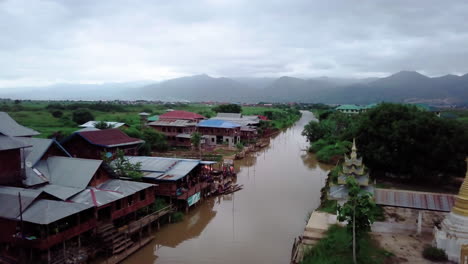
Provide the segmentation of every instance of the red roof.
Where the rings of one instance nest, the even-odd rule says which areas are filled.
[[[189,120],[194,120],[205,119],[205,117],[196,113],[186,111],[178,110],[174,110],[176,111],[171,111],[166,113],[159,116],[159,120],[166,119],[170,119]]]
[[[263,121],[269,121],[268,117],[262,115],[258,115],[259,119]]]
[[[130,137],[119,129],[107,129],[103,130],[89,131],[78,132],[79,136],[80,135],[91,144],[98,145],[106,147],[115,147],[119,146],[137,144],[144,143],[144,141],[140,139]]]

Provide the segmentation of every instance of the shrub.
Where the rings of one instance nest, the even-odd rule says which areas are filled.
[[[185,215],[183,214],[185,213],[179,212],[175,212],[171,214],[172,218],[172,222],[174,223],[183,221]]]
[[[441,261],[447,261],[448,259],[448,258],[444,250],[431,246],[427,246],[423,251],[423,257],[429,260],[438,262]]]
[[[63,112],[59,110],[55,110],[51,112],[52,116],[56,118],[59,118],[63,116]]]
[[[92,120],[94,119],[94,117],[90,111],[88,109],[82,108],[83,109],[78,109],[73,112],[72,116],[72,120],[78,124],[82,124]]]

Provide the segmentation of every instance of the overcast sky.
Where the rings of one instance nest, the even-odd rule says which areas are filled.
[[[0,0],[0,87],[49,84],[59,82],[120,82],[142,80],[161,80],[188,75],[205,73],[212,76],[276,76],[315,77],[319,76],[346,77],[384,76],[402,70],[416,70],[432,77],[449,73],[463,74],[468,72],[468,0],[431,1],[363,0],[356,1],[266,0],[226,1],[220,0],[195,1],[79,0],[42,1]]]

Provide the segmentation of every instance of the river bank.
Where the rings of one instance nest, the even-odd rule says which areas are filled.
[[[145,247],[128,258],[123,263],[251,263],[259,262],[278,263],[287,263],[290,257],[291,241],[302,233],[307,214],[320,204],[320,193],[330,166],[318,163],[313,155],[303,151],[307,145],[306,139],[301,135],[304,125],[315,117],[309,112],[303,112],[302,118],[292,126],[272,138],[270,145],[257,152],[248,154],[244,159],[235,161],[235,168],[237,172],[237,184],[244,184],[244,189],[233,194],[207,199],[187,214],[182,222],[164,226],[159,231],[154,233],[155,239]]]

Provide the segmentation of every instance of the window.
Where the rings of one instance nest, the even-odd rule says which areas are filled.
[[[117,200],[116,203],[116,211],[120,210],[122,207],[122,200]]]
[[[144,190],[140,192],[140,200],[142,201],[146,200],[146,190]]]
[[[127,199],[128,204],[130,207],[133,203],[133,196],[128,196]]]

